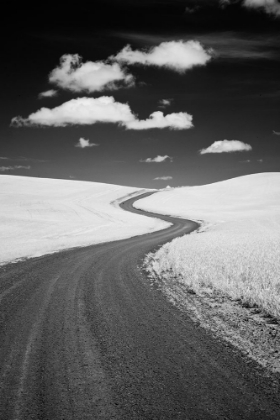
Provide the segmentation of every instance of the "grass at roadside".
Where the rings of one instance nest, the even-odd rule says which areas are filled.
[[[235,224],[225,230],[218,228],[198,234],[194,233],[181,238],[176,239],[165,245],[155,253],[148,254],[145,260],[145,266],[151,275],[170,278],[187,286],[190,292],[199,293],[217,294],[221,293],[250,307],[255,307],[280,320],[280,238],[278,234],[272,235],[270,229],[266,229],[262,226],[261,231],[250,229],[250,233],[242,231],[242,226]]]

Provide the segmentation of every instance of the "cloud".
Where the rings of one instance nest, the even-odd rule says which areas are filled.
[[[129,64],[135,64],[148,65],[162,67],[181,73],[182,73],[196,66],[205,65],[211,58],[212,51],[204,49],[204,47],[197,41],[187,41],[180,40],[176,41],[163,42],[157,46],[151,48],[146,51],[137,50],[133,51],[129,44],[125,47],[115,56],[109,57],[112,59]]]
[[[238,140],[219,140],[221,141],[216,141],[211,145],[208,148],[200,150],[200,154],[215,153],[227,153],[239,151],[248,151],[252,150],[252,149],[251,145],[242,142]]]
[[[155,180],[170,180],[174,178],[171,176],[161,176],[163,177],[157,177],[153,179]]]
[[[114,123],[133,130],[149,129],[153,128],[188,129],[193,127],[191,114],[181,112],[177,113],[168,114],[164,116],[162,112],[158,111],[151,114],[147,120],[139,120],[135,114],[133,114],[128,104],[116,102],[113,97],[102,96],[98,98],[79,98],[68,101],[59,106],[52,109],[44,107],[25,118],[19,116],[12,118],[11,125],[16,127],[27,126],[33,126],[62,127],[70,125],[91,125],[97,123]]]
[[[242,5],[247,8],[253,8],[258,9],[258,8],[262,9],[268,14],[273,15],[276,17],[280,16],[280,4],[278,0],[242,0]],[[233,3],[236,3],[236,0],[220,0],[221,7],[225,7]]]
[[[276,135],[280,135],[280,132],[274,131],[273,129],[273,134]]]
[[[247,160],[238,161],[241,163],[249,163],[253,162],[249,159]],[[257,159],[256,162],[263,163],[263,159]]]
[[[154,158],[148,158],[144,160],[140,160],[140,162],[151,163],[159,163],[167,161],[169,158],[171,163],[173,160],[173,158],[167,155],[162,156],[160,155],[159,155]]]
[[[47,162],[47,160],[37,159],[30,158],[22,156],[15,156],[11,157],[0,157],[0,160],[7,160],[19,162]]]
[[[265,12],[276,17],[280,16],[280,4],[278,0],[244,0],[243,5],[248,8],[260,8],[264,9]]]
[[[226,6],[230,5],[230,4],[232,0],[220,0],[220,4],[222,8],[226,7]]]
[[[254,37],[248,37],[245,32],[232,31],[228,30],[226,31],[197,33],[195,36],[196,40],[201,43],[206,51],[210,49],[212,58],[227,59],[240,59],[245,60],[261,59],[274,60],[278,61],[279,57],[279,51],[280,35],[275,33],[265,33],[254,34]],[[161,42],[174,41],[174,35],[172,39],[167,36],[162,36],[147,34],[126,33],[119,35],[131,39],[135,42],[140,42],[149,45],[153,45]],[[178,35],[178,39],[182,38],[182,35]]]
[[[177,113],[168,114],[164,116],[161,111],[156,111],[151,114],[148,119],[144,120],[138,120],[136,119],[127,123],[126,126],[129,129],[141,130],[146,129],[157,128],[161,129],[166,128],[175,129],[173,130],[187,129],[193,127],[192,121],[193,117],[186,113],[181,112]]]
[[[279,35],[274,35],[266,34],[265,36],[256,34],[253,38],[246,36],[245,34],[232,31],[226,31],[217,33],[213,32],[197,35],[197,39],[204,45],[207,47],[214,47],[213,57],[221,59],[228,59],[257,60],[261,59],[272,60],[278,60],[279,53],[278,50],[280,39]]]
[[[81,137],[78,142],[75,146],[75,147],[82,148],[98,146],[98,144],[96,143],[90,143],[90,140],[89,139],[85,139]]]
[[[107,63],[103,61],[92,62],[90,61],[82,63],[82,58],[77,54],[66,54],[61,57],[59,66],[52,70],[49,76],[49,81],[63,89],[69,90],[73,92],[79,92],[83,91],[88,92],[101,91],[105,89],[117,89],[121,84],[127,86],[132,86],[134,82],[134,78],[131,74],[127,74],[125,70],[117,63]]]
[[[15,166],[2,166],[0,167],[0,171],[4,172],[5,171],[11,171],[20,169],[24,169],[28,170],[31,169],[31,166],[25,166],[17,165]]]
[[[39,99],[47,98],[57,96],[57,91],[53,89],[49,90],[48,90],[40,93],[38,96]]]
[[[171,102],[174,100],[171,98],[169,99],[163,99],[159,100],[159,107],[162,108],[166,108],[166,107],[171,105]]]
[[[187,6],[185,9],[185,13],[192,14],[197,12],[200,8],[200,6],[196,6],[190,7]]]

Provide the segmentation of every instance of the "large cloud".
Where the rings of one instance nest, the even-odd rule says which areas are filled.
[[[201,44],[197,41],[184,41],[180,40],[178,41],[162,42],[160,45],[153,47],[146,51],[141,51],[137,50],[133,51],[129,44],[125,47],[115,56],[109,58],[129,64],[136,64],[149,65],[163,67],[182,73],[189,69],[193,68],[194,66],[205,65],[211,58],[211,50],[205,50]]]
[[[124,124],[134,120],[135,118],[130,109],[129,105],[116,102],[113,97],[108,97],[104,96],[99,98],[79,98],[70,100],[52,109],[44,107],[34,113],[30,114],[28,118],[16,117],[12,119],[12,125],[17,126],[53,126],[58,127],[70,125],[91,125],[97,123],[97,122],[118,123]]]
[[[52,109],[43,107],[36,112],[31,114],[26,118],[19,116],[12,118],[11,125],[16,127],[25,126],[46,126],[63,127],[69,125],[91,125],[99,122],[106,123],[115,123],[130,129],[138,130],[156,128],[187,129],[192,127],[192,116],[183,112],[164,115],[160,111],[152,113],[148,119],[144,120],[138,120],[135,114],[133,114],[128,104],[116,102],[113,97],[102,96],[98,98],[79,98],[68,101],[59,106]]]
[[[216,141],[211,145],[207,148],[200,150],[200,154],[215,153],[226,153],[240,151],[248,151],[252,150],[252,149],[251,145],[245,143],[238,140],[219,140],[221,141]]]
[[[64,54],[60,60],[60,65],[53,70],[52,71],[49,76],[49,81],[61,88],[70,90],[74,92],[79,92],[84,91],[89,92],[100,91],[104,89],[115,89],[118,87],[118,83],[122,82],[125,86],[130,86],[133,84],[134,80],[133,76],[126,73],[124,69],[122,69],[118,63],[107,63],[102,61],[82,63],[82,58],[77,54]]]

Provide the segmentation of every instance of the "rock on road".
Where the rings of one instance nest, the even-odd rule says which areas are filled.
[[[255,420],[280,419],[280,408],[277,402],[277,393],[270,389],[270,382],[257,374],[241,355],[214,339],[168,302],[160,292],[152,288],[139,268],[144,254],[177,236],[185,234],[198,227],[194,222],[158,215],[162,219],[174,223],[171,227],[161,231],[124,240],[69,250],[4,266],[0,270],[0,420],[13,420],[156,419],[206,420],[211,419],[250,419]],[[121,206],[126,210],[149,215],[131,207],[137,197],[124,202]]]

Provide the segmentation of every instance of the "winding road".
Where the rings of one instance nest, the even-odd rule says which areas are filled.
[[[279,396],[270,384],[269,380],[261,377],[239,353],[213,338],[167,301],[159,291],[151,287],[139,267],[145,254],[175,237],[188,233],[198,227],[194,222],[165,216],[157,215],[161,219],[174,223],[171,227],[161,231],[128,239],[65,251],[4,266],[0,272],[0,420],[16,420],[153,419],[180,419],[189,420],[250,419],[255,420],[280,419]],[[140,196],[123,202],[122,209],[154,217],[155,215],[134,209],[132,205]]]

